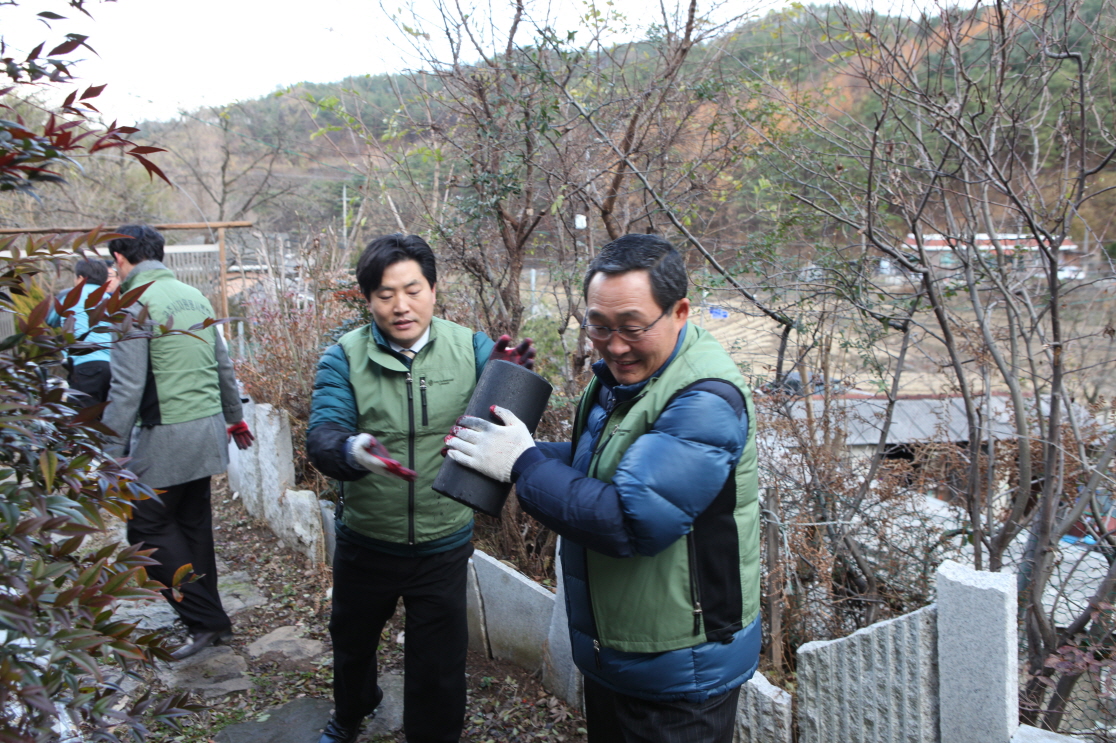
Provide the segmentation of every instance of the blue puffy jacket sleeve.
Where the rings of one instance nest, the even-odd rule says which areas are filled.
[[[358,414],[355,395],[351,385],[348,360],[341,345],[334,345],[329,348],[319,361],[312,396],[311,413],[307,431],[307,454],[310,461],[318,470],[328,477],[344,481],[352,481],[367,475],[367,470],[350,465],[346,459],[346,444],[349,437],[357,433]]]
[[[478,381],[495,345],[495,342],[488,335],[480,331],[474,332],[473,342],[476,370],[476,376]]]
[[[558,459],[538,455],[521,470],[515,485],[523,508],[544,525],[577,544],[613,557],[657,554],[691,530],[694,519],[708,507],[721,490],[744,450],[749,425],[741,393],[727,382],[702,381],[681,392],[666,407],[648,432],[635,441],[625,452],[610,484],[590,477]]]

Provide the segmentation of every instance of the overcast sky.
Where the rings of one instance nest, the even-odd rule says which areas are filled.
[[[86,34],[99,57],[90,55],[73,69],[85,84],[109,84],[96,105],[106,117],[125,123],[174,117],[178,111],[260,97],[299,82],[334,82],[351,75],[395,71],[418,65],[416,58],[408,56],[406,40],[389,18],[398,12],[399,0],[389,0],[384,11],[376,0],[311,0],[297,3],[280,0],[121,0],[114,2],[85,2],[94,20],[88,21],[61,0],[23,0],[23,7],[0,6],[0,24],[8,55],[18,58],[40,41],[58,42],[66,31]],[[613,4],[636,27],[653,19],[658,5],[642,0],[613,0]],[[562,30],[574,29],[585,10],[582,0],[553,0]],[[53,22],[51,30],[35,19],[35,12],[50,10],[71,19]],[[420,29],[434,33],[438,27],[429,21]],[[428,13],[431,0],[420,0]],[[744,10],[736,0],[734,13]]]

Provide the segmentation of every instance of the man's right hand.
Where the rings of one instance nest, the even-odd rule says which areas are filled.
[[[418,477],[416,472],[404,467],[397,461],[392,459],[385,447],[373,435],[362,433],[352,437],[349,441],[351,459],[358,465],[376,474],[396,477],[408,481],[413,481]]]

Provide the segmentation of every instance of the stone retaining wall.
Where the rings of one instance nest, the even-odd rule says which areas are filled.
[[[1070,742],[1076,738],[1018,725],[1018,652],[1016,580],[1014,574],[977,571],[947,560],[937,569],[937,603],[901,617],[866,627],[847,637],[831,641],[806,643],[798,651],[798,722],[800,743],[979,743]]]
[[[229,447],[230,462],[228,472],[229,487],[243,502],[250,516],[266,523],[286,547],[304,555],[316,564],[332,561],[332,549],[328,536],[332,536],[332,515],[327,529],[317,495],[310,491],[293,490],[295,479],[292,438],[286,412],[267,404],[247,403],[244,407],[244,418],[256,438],[254,445],[243,451],[230,442]]]

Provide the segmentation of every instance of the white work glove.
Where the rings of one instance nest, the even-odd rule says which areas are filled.
[[[409,481],[414,481],[417,475],[414,471],[404,467],[397,461],[391,458],[385,447],[373,435],[362,433],[349,438],[349,454],[352,462],[376,474],[396,477]]]
[[[536,445],[527,427],[510,410],[492,405],[491,412],[505,423],[501,425],[486,420],[470,416],[463,416],[446,439],[447,450],[446,455],[461,464],[500,482],[510,482],[513,466],[521,454]]]

